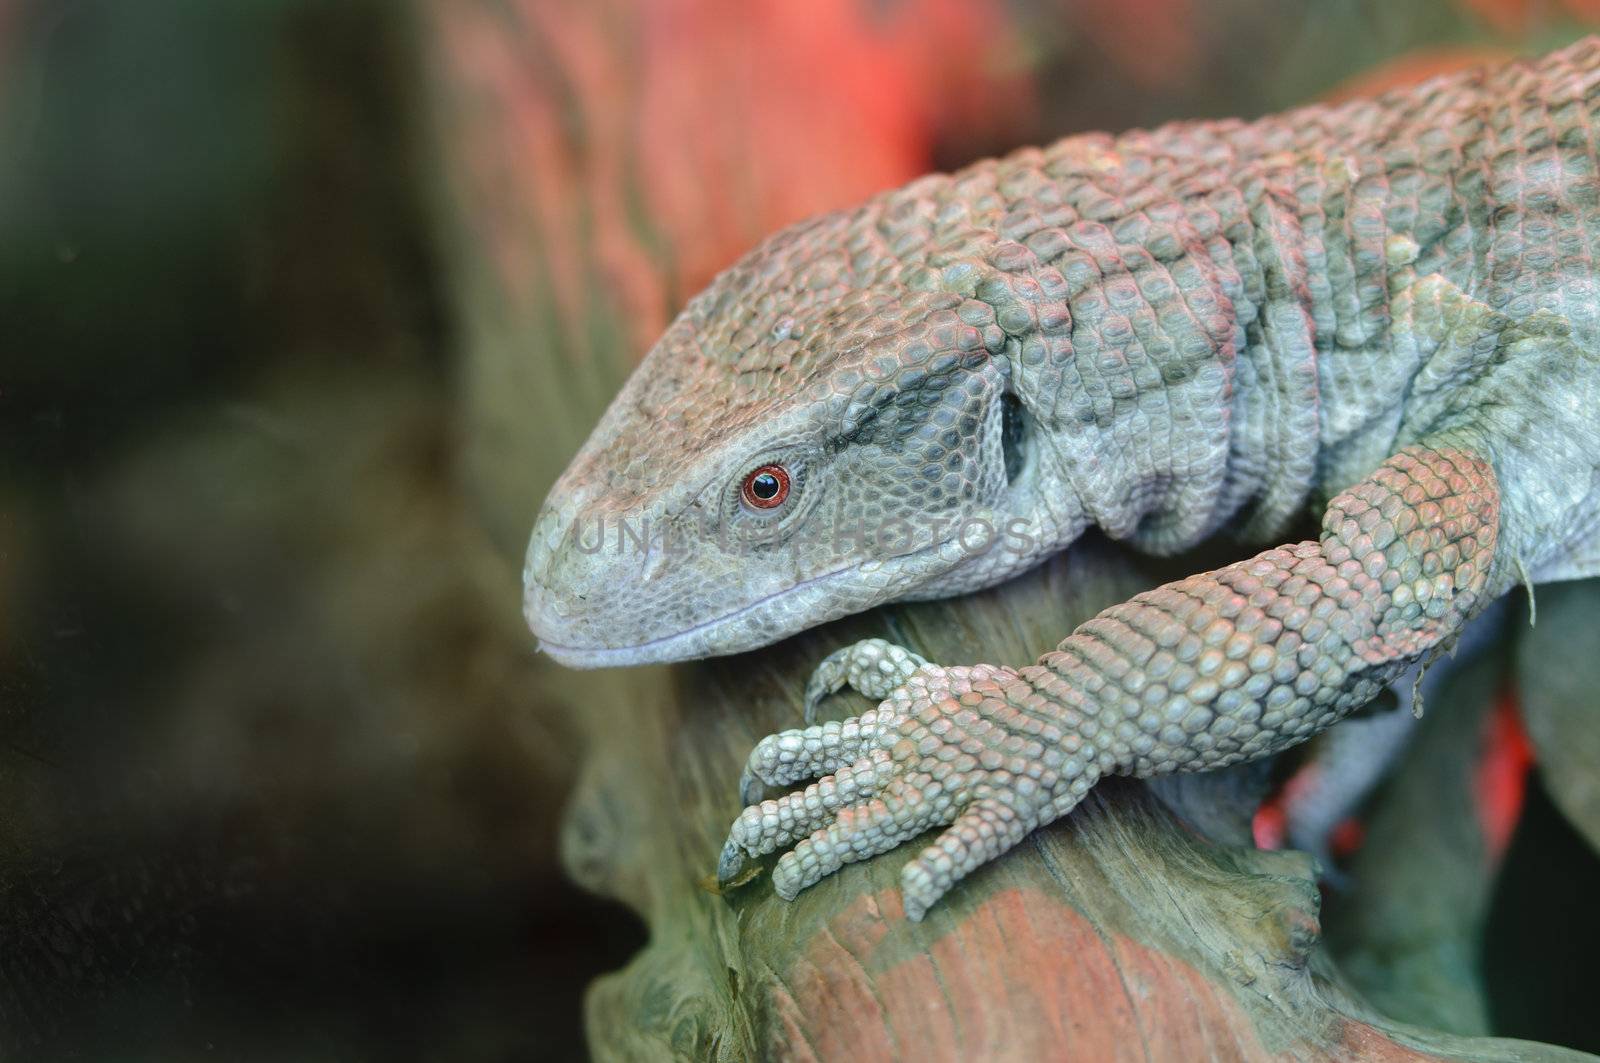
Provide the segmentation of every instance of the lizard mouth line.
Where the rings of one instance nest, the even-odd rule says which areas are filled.
[[[670,655],[676,644],[689,641],[696,635],[738,619],[778,600],[854,573],[869,563],[870,559],[809,578],[792,586],[765,596],[720,616],[701,622],[683,630],[626,646],[614,647],[594,645],[582,646],[563,644],[540,638],[538,647],[567,665],[595,667],[669,662],[679,658]],[[901,561],[918,558],[938,549],[943,544],[931,544],[894,558]],[[829,616],[814,618],[805,627],[870,607],[863,604]],[[741,652],[749,646],[722,651],[719,655]],[[667,650],[667,656],[655,655],[660,650]]]

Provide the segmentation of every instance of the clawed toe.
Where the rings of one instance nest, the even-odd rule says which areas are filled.
[[[876,702],[887,698],[914,673],[929,662],[916,653],[883,639],[874,638],[860,641],[836,650],[819,663],[807,683],[804,701],[804,717],[807,724],[814,722],[820,702],[848,686]]]
[[[743,869],[745,862],[745,853],[740,845],[731,838],[725,842],[719,858],[717,869],[717,877],[718,883],[725,886],[732,882]]]
[[[875,749],[866,756],[805,788],[776,799],[750,802],[733,825],[719,861],[718,878],[724,884],[737,875],[743,867],[745,855],[763,855],[811,834],[834,819],[841,809],[872,798],[890,779],[893,767],[889,753]]]
[[[1013,700],[1032,693],[1015,672],[998,666],[980,665],[946,670],[919,663],[878,708],[851,719],[782,732],[762,740],[751,753],[740,786],[747,806],[734,822],[718,862],[718,879],[726,885],[742,873],[749,859],[793,846],[772,869],[773,888],[787,901],[844,865],[885,853],[935,825],[951,825],[901,873],[907,916],[916,921],[963,876],[1017,843],[1044,815],[1062,814],[1093,780],[1095,769],[1043,745],[1043,728]],[[822,775],[805,789],[760,801],[762,785],[779,786]],[[888,682],[914,655],[896,656],[898,662],[874,668],[875,681]],[[851,646],[855,661],[887,659],[879,649],[869,654]],[[1079,750],[1081,740],[1057,734],[1049,740]],[[836,689],[825,675],[818,689]]]
[[[872,801],[841,810],[830,825],[815,832],[780,859],[773,872],[773,888],[784,900],[792,900],[800,893],[847,863],[860,861],[893,849],[927,827],[915,809],[892,797]]]
[[[878,744],[878,740],[898,726],[899,714],[881,707],[854,718],[785,731],[766,737],[752,750],[741,778],[739,789],[743,804],[750,805],[760,801],[763,785],[783,786],[828,774],[854,762]]]

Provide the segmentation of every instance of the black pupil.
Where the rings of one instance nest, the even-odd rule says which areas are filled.
[[[764,501],[769,500],[776,496],[779,490],[779,481],[772,473],[761,473],[754,478],[751,483],[751,492],[755,497]]]

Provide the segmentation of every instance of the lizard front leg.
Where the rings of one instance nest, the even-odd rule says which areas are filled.
[[[759,855],[796,843],[773,870],[774,887],[788,899],[842,865],[888,851],[932,826],[949,825],[942,835],[901,871],[906,913],[916,920],[961,877],[1072,808],[1100,776],[1206,770],[1273,753],[1312,736],[1369,699],[1420,655],[1450,640],[1485,599],[1498,531],[1499,493],[1493,469],[1474,446],[1440,442],[1407,448],[1329,504],[1321,536],[1153,590],[1104,611],[1027,668],[923,666],[871,713],[768,737],[751,752],[746,775],[777,786],[825,775],[802,792],[748,806],[732,827],[718,870],[724,882],[736,875],[746,854]]]

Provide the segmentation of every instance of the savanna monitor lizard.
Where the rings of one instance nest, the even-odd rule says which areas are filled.
[[[928,178],[776,233],[695,296],[641,364],[551,493],[534,529],[525,567],[525,613],[544,650],[572,667],[626,665],[749,651],[816,624],[890,601],[955,595],[999,582],[1072,543],[1090,524],[1147,552],[1178,552],[1219,531],[1270,543],[1310,505],[1323,512],[1321,535],[1143,593],[1092,618],[1029,667],[942,667],[878,639],[844,648],[820,663],[807,705],[848,683],[882,704],[859,717],[773,734],[752,751],[719,873],[729,879],[748,856],[785,849],[772,881],[786,899],[842,866],[946,828],[901,874],[906,912],[916,920],[961,877],[1071,809],[1100,777],[1209,770],[1285,750],[1364,705],[1415,661],[1449,645],[1469,618],[1514,585],[1600,574],[1600,38],[1546,57],[1439,79],[1372,100],[1308,108],[1256,121],[1178,123],[1151,131],[1079,136]],[[761,801],[762,788],[820,778],[801,791]]]

